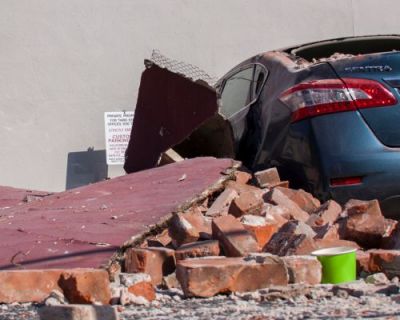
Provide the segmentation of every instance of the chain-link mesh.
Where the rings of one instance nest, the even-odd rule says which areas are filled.
[[[157,50],[153,50],[151,58],[148,60],[151,62],[162,68],[164,68],[170,71],[181,75],[194,81],[201,80],[205,82],[210,86],[214,86],[217,81],[217,78],[211,76],[207,73],[196,66],[183,62],[171,59],[163,55]]]

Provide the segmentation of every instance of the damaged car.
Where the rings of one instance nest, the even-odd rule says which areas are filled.
[[[231,157],[240,160],[249,170],[256,171],[276,166],[282,178],[290,180],[292,188],[301,188],[312,193],[322,200],[333,198],[342,204],[351,198],[368,200],[378,198],[386,215],[396,217],[400,199],[400,70],[400,35],[353,37],[321,41],[264,53],[254,56],[239,64],[214,84],[204,74],[175,62],[154,59],[146,61],[146,69],[142,76],[130,141],[126,154],[125,171],[132,172],[156,166],[164,152],[172,147],[180,156],[189,158],[200,156]]]

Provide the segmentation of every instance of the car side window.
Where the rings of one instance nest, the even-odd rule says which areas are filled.
[[[222,102],[221,113],[228,118],[240,110],[247,105],[250,99],[251,87],[253,76],[253,65],[236,73],[226,80],[222,91],[221,98]]]

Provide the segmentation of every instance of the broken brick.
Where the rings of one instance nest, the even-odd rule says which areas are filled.
[[[228,213],[236,217],[240,217],[244,215],[250,214],[255,215],[260,215],[262,211],[262,208],[264,204],[264,201],[261,193],[256,193],[251,191],[249,192],[244,192],[242,193],[232,201],[228,211]]]
[[[242,184],[246,184],[252,179],[252,175],[249,173],[242,171],[236,170],[234,173],[235,181],[238,183]]]
[[[160,247],[161,248],[130,248],[126,251],[125,262],[125,268],[126,272],[135,273],[146,273],[150,275],[152,280],[152,285],[158,285],[162,283],[162,277],[174,272],[175,268],[175,261],[174,250]]]
[[[344,209],[345,209],[343,213],[344,216],[349,216],[361,214],[366,214],[378,216],[382,216],[382,213],[379,204],[378,200],[365,201],[353,199],[351,199],[345,204]]]
[[[211,224],[203,215],[197,207],[192,210],[184,213],[180,213],[174,214],[169,222],[168,226],[168,230],[169,234],[172,239],[172,244],[174,245],[175,249],[185,243],[188,243],[196,241],[200,238],[211,238]]]
[[[230,206],[232,201],[237,197],[238,197],[238,193],[235,189],[226,188],[215,200],[211,206],[206,212],[206,216],[214,217],[228,214],[228,210]]]
[[[58,284],[58,282],[63,270],[22,270],[0,271],[0,303],[29,302],[41,302],[54,290],[62,291]]]
[[[260,248],[261,248],[269,241],[273,234],[277,231],[279,227],[276,223],[270,223],[263,217],[250,215],[246,215],[241,218],[241,222],[245,228],[247,230],[253,235],[257,242]]]
[[[348,247],[358,249],[361,247],[355,242],[346,240],[338,239],[315,239],[314,243],[318,250],[319,249],[329,248],[336,247]]]
[[[322,205],[311,214],[309,220],[308,218],[307,224],[308,224],[313,227],[317,227],[322,226],[328,224],[330,225],[334,223],[339,217],[342,211],[342,209],[340,205],[336,202],[332,200],[329,200]]]
[[[291,218],[297,220],[305,222],[309,219],[309,214],[305,211],[300,208],[297,203],[290,199],[285,190],[291,190],[282,187],[278,187],[273,189],[265,195],[265,199],[273,204],[287,208],[289,212]]]
[[[92,304],[98,302],[105,304],[110,304],[111,295],[109,277],[107,271],[98,269],[99,270],[94,269],[88,272],[84,270],[82,271],[76,270],[63,272],[60,277],[59,284],[63,291],[65,297],[70,303],[83,304]]]
[[[280,227],[287,222],[290,218],[290,211],[285,207],[274,205],[267,203],[265,203],[263,207],[262,215],[264,216],[267,222],[277,224],[279,228]]]
[[[120,283],[126,287],[129,293],[133,294],[138,297],[143,297],[149,302],[153,301],[156,297],[154,288],[151,281],[151,276],[147,274],[143,273],[120,273]]]
[[[299,221],[291,220],[284,224],[279,230],[279,232],[295,234],[297,235],[299,234],[303,234],[307,236],[307,237],[314,238],[316,235],[315,231],[308,225],[306,223]]]
[[[144,282],[139,282],[134,284],[129,287],[128,288],[128,292],[135,295],[136,296],[145,298],[149,302],[153,301],[156,297],[155,290],[153,286],[150,282],[146,282],[142,281]]]
[[[29,302],[41,302],[50,295],[51,292],[55,290],[62,292],[67,296],[70,292],[68,287],[61,280],[62,275],[67,278],[73,275],[77,283],[76,287],[80,290],[80,294],[83,295],[85,300],[98,301],[108,305],[111,295],[109,288],[109,281],[108,274],[105,270],[91,269],[49,269],[47,270],[20,270],[0,271],[0,303]],[[72,303],[75,301],[69,301]]]
[[[256,241],[253,237],[237,219],[231,215],[226,215],[228,216],[223,216],[213,219],[212,226],[213,238],[219,240],[224,252],[226,256],[233,257],[238,257],[243,256],[249,253],[259,251],[258,245]]]
[[[252,259],[217,257],[219,258],[209,258],[182,260],[177,263],[177,277],[182,287],[185,296],[190,297],[194,296],[199,297],[210,297],[219,293],[240,292],[252,291],[274,285],[288,285],[288,275],[286,267],[282,261],[276,257],[267,257],[261,262],[257,262]]]
[[[265,170],[256,172],[254,175],[256,180],[257,180],[258,185],[262,188],[268,188],[281,182],[279,175],[279,174],[276,168],[270,168]]]
[[[303,222],[299,221],[288,221],[274,234],[268,243],[264,246],[263,251],[280,256],[293,255],[300,255],[309,254],[316,249],[315,241],[313,239],[316,235],[312,228]]]
[[[163,232],[155,236],[147,238],[147,246],[150,247],[166,247],[171,244],[172,240],[170,236],[169,237],[168,229],[165,229]]]
[[[400,225],[397,221],[390,219],[385,219],[385,230],[386,228],[385,234],[382,240],[381,248],[386,249],[394,249],[399,250],[400,248]]]
[[[400,250],[389,250],[378,249],[369,251],[370,256],[369,263],[369,268],[370,272],[383,272],[390,280],[394,277],[400,277]]]
[[[369,264],[370,257],[370,253],[367,251],[356,250],[356,258],[357,274],[359,275],[362,273],[360,272],[370,273]]]
[[[321,205],[320,201],[309,193],[301,189],[297,190],[290,189],[286,188],[281,188],[281,190],[285,190],[290,199],[296,203],[300,208],[308,213],[311,213],[318,209]]]
[[[363,213],[351,214],[347,219],[345,226],[345,235],[347,240],[355,241],[361,246],[367,249],[374,248],[379,248],[381,244],[383,238],[386,232],[385,219],[382,215],[372,214],[365,212]]]
[[[317,248],[315,242],[312,238],[308,237],[304,234],[297,234],[282,232],[278,232],[274,234],[268,243],[263,247],[263,252],[267,252],[276,255],[280,256],[293,255],[304,255],[309,254]]]
[[[218,256],[220,253],[219,241],[215,240],[209,240],[207,241],[201,241],[185,244],[178,248],[175,253],[176,260],[180,260],[190,258],[210,256]]]
[[[315,227],[314,226],[313,229],[316,233],[316,237],[315,235],[314,239],[335,240],[339,240],[340,239],[339,230],[339,225],[337,224],[332,225],[328,224],[324,224],[326,225]]]
[[[312,285],[320,284],[322,277],[322,267],[320,263],[316,257],[306,256],[287,256],[282,258],[288,270],[289,278],[289,283],[302,283]]]

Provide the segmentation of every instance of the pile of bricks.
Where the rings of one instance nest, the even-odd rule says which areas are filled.
[[[384,272],[390,277],[400,276],[400,245],[399,236],[400,228],[394,220],[386,219],[382,214],[377,200],[369,201],[350,200],[343,207],[331,199],[323,204],[306,191],[290,189],[287,181],[280,181],[277,169],[274,168],[252,174],[236,170],[233,180],[227,182],[223,190],[217,192],[204,201],[193,206],[184,212],[175,213],[168,223],[168,227],[156,235],[149,237],[139,246],[126,249],[123,269],[128,273],[142,273],[150,275],[152,286],[176,287],[181,288],[187,297],[208,297],[221,293],[251,291],[274,285],[286,285],[292,283],[318,284],[321,280],[321,266],[318,260],[309,254],[314,250],[332,247],[348,247],[357,248],[358,273]]]
[[[358,276],[381,272],[391,279],[400,276],[400,227],[396,221],[384,217],[376,200],[368,201],[350,200],[343,207],[333,200],[322,203],[306,191],[290,189],[288,181],[281,181],[275,168],[252,174],[241,171],[230,172],[232,179],[227,179],[222,188],[202,198],[183,211],[174,213],[156,233],[140,238],[141,242],[124,249],[121,256],[109,266],[108,270],[92,269],[14,270],[0,272],[0,303],[29,302],[39,302],[49,306],[40,310],[42,319],[60,318],[62,314],[72,314],[65,319],[95,319],[96,315],[103,314],[103,319],[116,319],[116,309],[107,305],[147,305],[157,297],[156,288],[181,289],[186,297],[209,297],[219,294],[252,291],[268,287],[303,283],[307,285],[315,285],[321,282],[322,268],[318,260],[309,254],[314,250],[331,247],[351,247],[357,249],[357,260]],[[83,304],[93,304],[91,308],[85,307],[79,308]]]

